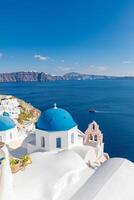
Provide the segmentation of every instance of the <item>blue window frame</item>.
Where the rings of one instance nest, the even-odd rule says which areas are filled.
[[[56,148],[61,148],[61,138],[56,138]]]
[[[45,148],[45,137],[42,137],[41,142],[41,147],[44,148]]]
[[[74,141],[74,133],[72,133],[71,136],[71,142],[73,145]]]

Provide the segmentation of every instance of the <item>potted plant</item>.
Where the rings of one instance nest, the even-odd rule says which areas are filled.
[[[0,142],[0,148],[2,148],[5,144],[6,143]]]
[[[22,167],[24,167],[24,169],[27,165],[32,163],[31,157],[28,155],[26,155],[22,157],[21,158]]]
[[[10,165],[12,173],[15,173],[19,171],[20,169],[20,160],[18,159],[11,159],[10,161]]]

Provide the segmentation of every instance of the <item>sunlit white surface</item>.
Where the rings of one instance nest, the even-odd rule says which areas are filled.
[[[14,200],[51,200],[66,200],[70,198],[86,181],[94,172],[94,169],[88,168],[84,161],[83,161],[79,155],[72,151],[62,151],[58,153],[42,152],[34,153],[31,155],[33,163],[24,170],[14,175]]]
[[[131,162],[127,160],[119,158],[112,158],[105,162],[93,175],[81,188],[71,199],[72,200],[133,200],[134,198],[134,192],[133,188],[134,184],[134,164]]]
[[[6,146],[5,146],[1,148],[1,150],[3,153],[5,158],[2,162],[1,166],[0,181],[0,200],[14,200],[13,195],[14,197],[13,184],[13,177],[11,171],[11,169],[9,163],[9,157],[8,150]]]
[[[96,171],[88,167],[83,160],[78,154],[73,151],[69,150],[63,150],[65,151],[53,152],[38,152],[31,154],[32,160],[32,164],[27,167],[24,171],[21,171],[13,175],[13,178],[9,166],[9,162],[2,162],[4,163],[2,171],[2,176],[0,176],[0,190],[0,200],[134,200],[134,192],[133,188],[134,182],[134,164],[127,160],[119,158],[114,158],[110,159],[103,164]],[[8,156],[7,148],[5,150],[5,155]]]

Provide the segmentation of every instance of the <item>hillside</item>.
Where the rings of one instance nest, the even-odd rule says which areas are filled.
[[[121,79],[119,80],[126,79],[134,79],[134,77],[119,77],[111,76],[99,75],[83,74],[75,72],[68,73],[62,76],[58,75],[53,75],[42,72],[37,72],[31,71],[33,72],[20,72],[4,73],[0,73],[0,82],[44,82],[51,81],[68,80],[106,80]]]
[[[5,95],[0,95],[0,113],[1,115],[4,111],[5,112],[9,113],[10,117],[14,119],[17,122],[18,126],[23,125],[24,125],[24,123],[29,121],[30,122],[35,123],[40,115],[40,111],[34,107],[30,104],[21,99],[19,99],[13,96]]]

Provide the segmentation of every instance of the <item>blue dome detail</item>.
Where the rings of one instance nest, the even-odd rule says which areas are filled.
[[[74,121],[71,115],[66,110],[59,108],[58,109],[55,105],[55,107],[47,110],[42,113],[38,120],[37,124],[37,128],[43,130],[50,132],[57,131],[65,131],[70,129],[78,125],[74,122]]]
[[[3,112],[3,116],[8,116],[9,117],[10,116],[8,112]]]
[[[14,121],[8,116],[2,116],[4,115],[0,116],[0,131],[5,131],[11,129],[16,127],[14,126],[16,126]]]

